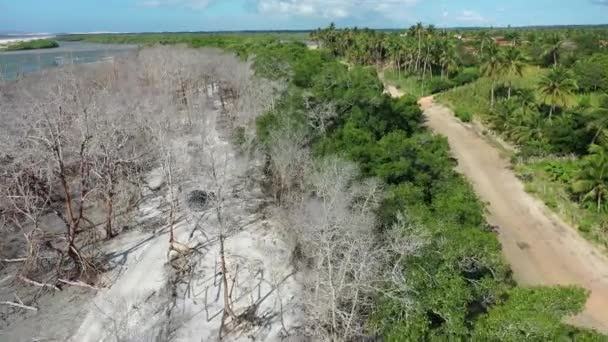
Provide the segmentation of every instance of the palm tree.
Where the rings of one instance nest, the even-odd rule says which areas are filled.
[[[458,70],[458,61],[455,49],[454,50],[453,46],[448,45],[442,50],[439,58],[439,62],[441,66],[442,72],[442,78],[443,78]]]
[[[549,44],[545,51],[544,55],[552,58],[554,66],[555,67],[557,67],[558,61],[560,55],[563,42],[562,38],[558,35],[556,34],[551,36],[547,39],[547,40]]]
[[[600,101],[600,105],[597,107],[593,107],[587,110],[587,111],[591,117],[591,119],[587,125],[587,128],[592,131],[596,131],[593,139],[593,143],[602,135],[606,133],[606,129],[608,128],[608,95],[605,95]]]
[[[544,101],[548,100],[551,106],[549,117],[550,120],[556,108],[559,105],[563,107],[567,105],[569,100],[573,93],[577,88],[576,82],[573,79],[568,71],[562,67],[554,67],[549,73],[549,74],[542,78],[538,86],[539,92],[543,95]]]
[[[425,78],[426,74],[427,68],[430,69],[431,75],[432,78],[432,69],[430,61],[431,49],[435,43],[435,39],[436,29],[433,25],[429,25],[426,30],[425,39],[425,44],[426,50],[424,59],[423,76],[421,77]]]
[[[503,73],[503,68],[504,64],[502,60],[502,57],[499,53],[498,48],[494,45],[489,45],[487,53],[484,62],[481,67],[481,71],[482,75],[490,78],[492,83],[491,86],[491,107],[494,107],[495,101],[495,92],[496,82]]]
[[[528,110],[531,109],[536,109],[537,101],[536,103],[536,98],[533,90],[529,89],[523,89],[518,92],[517,100],[520,106],[521,106],[521,110],[524,115],[526,115]]]
[[[504,74],[509,77],[508,84],[508,99],[511,99],[512,83],[511,77],[516,76],[523,77],[524,59],[519,49],[511,47],[505,51],[503,59],[502,58]]]
[[[417,73],[419,67],[421,58],[422,50],[422,35],[424,31],[424,26],[419,22],[414,26],[412,26],[409,30],[409,34],[418,38],[418,51],[416,61],[416,71]]]
[[[484,53],[484,47],[487,42],[492,40],[491,39],[490,36],[488,32],[484,30],[482,30],[478,32],[477,37],[479,40],[481,44],[480,47],[480,52],[479,50],[480,55],[483,55]]]
[[[608,152],[605,148],[598,145],[591,145],[589,149],[590,155],[584,157],[582,167],[572,185],[572,190],[576,193],[581,195],[583,201],[593,200],[596,203],[598,212],[602,210],[602,203],[608,196]]]

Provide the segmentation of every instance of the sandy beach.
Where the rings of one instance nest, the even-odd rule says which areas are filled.
[[[53,35],[18,35],[12,36],[8,35],[6,36],[0,35],[0,48],[5,47],[12,44],[20,42],[36,40],[41,39],[48,39],[56,37]]]

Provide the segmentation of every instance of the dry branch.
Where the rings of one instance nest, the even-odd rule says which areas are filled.
[[[14,259],[3,259],[0,261],[7,263],[16,263],[23,262],[27,261],[27,258],[18,258]]]
[[[65,284],[74,286],[83,287],[95,290],[99,290],[99,288],[97,287],[92,286],[81,281],[75,281],[77,282],[70,281],[63,279],[58,279],[58,281]]]
[[[38,311],[38,308],[17,303],[13,302],[6,301],[2,301],[0,304],[5,305],[11,306],[33,311]]]
[[[50,284],[42,283],[29,279],[22,275],[19,275],[18,278],[22,281],[31,285],[44,288],[49,288],[57,291],[61,291],[57,286]]]

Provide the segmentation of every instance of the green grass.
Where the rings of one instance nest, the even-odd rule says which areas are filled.
[[[400,76],[398,73],[391,70],[387,70],[384,74],[385,80],[390,84],[394,86],[405,94],[413,96],[416,98],[420,98],[425,96],[430,95],[430,91],[419,78],[420,77],[402,74]]]
[[[569,186],[568,182],[562,179],[555,179],[555,175],[550,172],[551,168],[557,166],[567,169],[578,162],[574,159],[570,158],[560,158],[552,157],[527,163],[520,163],[515,165],[515,170],[518,176],[524,183],[526,191],[534,195],[540,199],[553,211],[569,224],[580,231],[585,238],[598,244],[605,248],[608,248],[608,214],[604,213],[598,213],[596,210],[582,206],[573,199],[569,190]]]
[[[471,113],[476,117],[483,121],[491,112],[490,103],[491,80],[487,78],[483,77],[471,83],[452,89],[437,96],[438,101],[452,108]],[[538,103],[542,101],[542,96],[536,90],[538,83],[548,70],[535,66],[529,66],[524,69],[523,77],[514,77],[510,79],[514,88],[534,89]],[[571,106],[575,106],[584,101],[588,101],[592,106],[597,107],[603,94],[599,93],[591,93],[589,94],[578,94],[572,98]],[[498,81],[499,86],[502,83],[506,84],[509,80]]]
[[[490,100],[491,86],[492,82],[489,78],[483,77],[469,84],[455,88],[437,96],[438,100],[452,108],[458,108],[459,110],[472,113],[474,117],[477,117],[482,119],[490,113]],[[523,77],[514,77],[510,79],[514,88],[522,88],[535,89],[538,83],[546,71],[546,70],[534,66],[530,66],[524,69]],[[509,80],[505,80],[506,84]]]
[[[599,213],[593,208],[588,208],[578,203],[569,190],[570,184],[562,180],[556,180],[550,171],[551,166],[572,167],[573,159],[550,157],[549,158],[523,163],[514,163],[515,171],[524,182],[526,190],[540,199],[553,211],[569,224],[576,228],[588,239],[603,246],[608,248],[608,213]],[[482,122],[486,122],[491,114],[490,101],[490,93],[491,81],[487,78],[481,78],[474,82],[448,91],[437,96],[438,100],[452,109],[457,113],[469,113]],[[512,79],[513,86],[519,88],[536,89],[538,82],[548,70],[537,67],[527,67],[524,71],[524,77]],[[602,95],[597,93],[573,96],[571,105],[575,106],[584,101],[594,106],[598,106]],[[536,93],[537,102],[542,98]]]
[[[5,49],[5,51],[13,51],[28,50],[43,49],[47,49],[59,47],[58,41],[47,39],[40,39],[36,40],[21,42],[9,45]]]

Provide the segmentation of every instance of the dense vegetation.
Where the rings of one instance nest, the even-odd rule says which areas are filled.
[[[338,154],[358,163],[362,171],[362,176],[380,178],[386,185],[386,195],[379,211],[378,238],[389,243],[393,237],[386,234],[397,222],[407,221],[400,234],[409,237],[416,236],[424,242],[415,253],[399,258],[399,267],[391,271],[402,281],[384,284],[389,288],[375,293],[376,307],[369,319],[369,332],[377,331],[389,340],[467,339],[492,340],[542,340],[599,338],[590,333],[574,329],[560,323],[560,319],[581,309],[585,299],[584,292],[576,288],[548,289],[522,289],[516,287],[502,258],[499,244],[495,235],[483,220],[483,207],[466,181],[453,170],[454,162],[450,159],[447,142],[444,138],[433,136],[422,127],[422,115],[414,98],[392,99],[383,93],[383,87],[373,68],[357,67],[348,68],[328,56],[327,51],[309,51],[298,45],[280,45],[255,59],[259,69],[262,65],[265,75],[289,75],[291,86],[277,107],[258,120],[258,137],[270,150],[276,142],[272,138],[273,132],[290,132],[287,137],[302,137],[295,141],[312,148],[316,159]],[[335,115],[310,117],[307,113],[309,107],[329,106],[335,109]],[[271,63],[262,56],[283,56],[289,64]]]
[[[60,46],[57,41],[49,39],[38,39],[35,40],[19,42],[11,44],[6,47],[5,51],[15,51],[26,50],[45,49],[56,48]]]
[[[487,67],[464,70],[464,66],[475,65],[479,57],[463,47],[460,55],[453,36],[415,27],[410,38],[401,39],[399,35],[364,30],[358,32],[331,29],[315,33],[323,48],[313,52],[300,43],[285,44],[273,39],[186,35],[160,41],[165,36],[113,36],[104,42],[186,44],[216,46],[237,51],[242,57],[255,55],[254,68],[259,76],[287,81],[287,87],[279,101],[257,121],[257,141],[268,155],[268,176],[275,180],[273,190],[278,202],[286,201],[292,188],[300,189],[303,185],[298,173],[281,174],[283,169],[297,168],[301,149],[312,150],[313,162],[319,164],[336,155],[356,163],[361,168],[356,181],[364,184],[373,178],[381,180],[384,190],[374,227],[377,246],[403,239],[414,243],[410,251],[393,252],[394,268],[382,270],[390,279],[379,286],[351,296],[336,304],[345,310],[360,307],[365,329],[353,336],[351,322],[346,323],[334,315],[333,322],[320,321],[320,327],[334,337],[357,337],[380,335],[390,341],[417,340],[466,340],[537,341],[558,340],[599,341],[603,338],[593,332],[576,329],[561,323],[562,318],[583,309],[586,292],[577,288],[517,288],[503,259],[496,235],[483,219],[483,207],[466,181],[454,171],[446,139],[430,134],[423,126],[422,114],[413,96],[395,100],[382,93],[384,89],[375,68],[356,65],[348,67],[335,58],[345,57],[353,64],[389,64],[398,77],[403,73],[425,82],[449,82],[454,85],[473,82],[482,72],[496,83]],[[389,53],[384,40],[405,42],[408,53]],[[560,102],[556,100],[543,107],[549,116],[550,109],[555,121],[563,115]],[[605,161],[600,153],[593,152],[583,159],[588,166]],[[510,83],[511,101],[521,100],[521,89]],[[502,88],[496,90],[496,108],[503,108]],[[356,300],[362,295],[374,305],[356,307]],[[439,38],[427,44],[428,31]],[[344,43],[343,38],[352,35],[354,43]],[[278,147],[290,147],[283,153],[276,153]],[[484,50],[493,50],[487,42],[482,44]],[[446,56],[438,56],[444,49],[449,49]],[[352,206],[360,205],[355,198]]]
[[[608,30],[604,27],[588,28],[504,29],[488,30],[444,31],[418,24],[412,27],[404,34],[355,29],[338,30],[333,27],[315,31],[311,36],[336,56],[356,64],[375,65],[384,69],[385,78],[406,93],[418,97],[442,92],[439,99],[450,106],[463,122],[478,118],[519,149],[514,160],[520,163],[518,169],[531,191],[539,193],[540,197],[593,240],[608,245],[608,185],[604,171],[606,164],[601,157],[607,153],[608,75]],[[553,165],[552,170],[567,169],[566,175],[555,176],[533,165],[540,159],[542,163]],[[552,179],[549,189],[536,185]],[[563,194],[556,199],[551,194],[557,192]],[[564,164],[564,158],[571,160]]]
[[[605,31],[576,31],[527,32],[526,39],[509,47],[493,47],[480,54],[480,61],[485,77],[469,85],[449,91],[439,98],[455,108],[456,112],[464,110],[473,113],[504,138],[519,148],[515,160],[519,164],[517,168],[530,191],[538,194],[546,203],[579,229],[588,237],[604,245],[608,244],[608,216],[606,202],[608,194],[603,190],[608,184],[603,173],[606,165],[602,158],[608,148],[606,137],[606,115],[608,111],[608,74],[608,54]]]
[[[303,33],[279,33],[249,34],[227,33],[151,33],[149,34],[109,34],[79,35],[79,34],[59,36],[58,39],[62,41],[77,41],[93,43],[118,44],[134,44],[146,46],[161,45],[173,45],[184,44],[195,48],[211,46],[236,52],[245,55],[253,50],[257,50],[257,47],[272,43],[277,40],[286,41],[303,40],[307,35]]]

